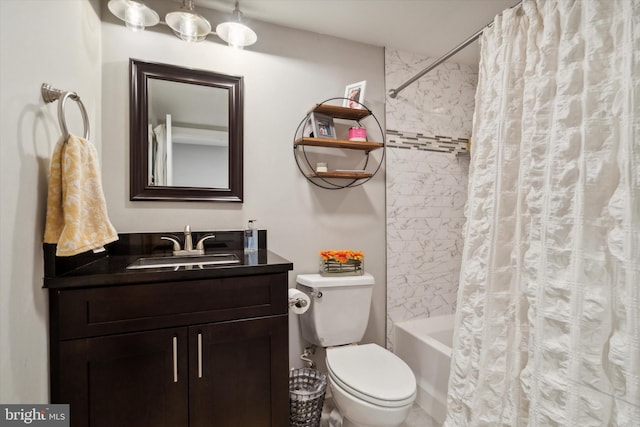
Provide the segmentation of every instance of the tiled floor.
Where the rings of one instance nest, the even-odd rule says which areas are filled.
[[[421,407],[416,404],[414,404],[409,415],[407,419],[400,427],[441,427],[440,424],[427,414]]]
[[[407,419],[400,427],[441,427],[439,423],[438,423],[424,411],[421,407],[416,404],[414,404]],[[333,421],[329,413],[334,407],[330,397],[325,400],[320,427],[340,427],[337,423]]]

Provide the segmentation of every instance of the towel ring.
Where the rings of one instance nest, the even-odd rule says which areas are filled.
[[[59,100],[58,107],[58,117],[59,125],[65,141],[69,136],[69,134],[65,118],[64,108],[66,100],[70,98],[76,102],[80,109],[83,120],[84,128],[84,138],[89,141],[90,135],[90,126],[87,111],[79,96],[74,92],[64,92],[58,89],[53,88],[50,84],[42,83],[41,92],[44,100],[46,103],[50,103]]]

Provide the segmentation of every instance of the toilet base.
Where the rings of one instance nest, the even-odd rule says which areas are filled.
[[[392,408],[388,408],[376,406],[348,394],[337,385],[330,376],[328,378],[334,403],[343,417],[343,427],[396,427],[402,424],[408,416],[412,405],[412,403],[402,407]]]

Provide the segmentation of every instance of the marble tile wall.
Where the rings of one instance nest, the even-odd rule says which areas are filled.
[[[475,92],[477,84],[477,70],[469,66],[449,62],[445,62],[406,88],[394,99],[387,96],[386,103],[386,128],[399,131],[418,133],[431,136],[437,135],[455,137],[468,138],[471,134]],[[404,51],[386,49],[385,54],[385,82],[387,89],[396,88],[432,63],[435,59]]]
[[[418,317],[426,317],[453,313],[455,309],[463,241],[464,207],[467,197],[467,186],[469,163],[467,144],[471,131],[477,73],[472,67],[451,63],[444,63],[401,92],[395,100],[387,96],[386,128],[387,154],[386,158],[387,238],[387,347],[393,348],[393,323]],[[385,54],[386,88],[395,88],[427,66],[435,59],[404,51],[387,50]]]

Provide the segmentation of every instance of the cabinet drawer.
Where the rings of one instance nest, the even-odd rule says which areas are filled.
[[[199,323],[287,313],[287,289],[288,285],[286,273],[275,274],[174,282],[67,290],[58,290],[51,294],[54,309],[52,327],[58,329],[59,339],[66,339],[193,324]]]

